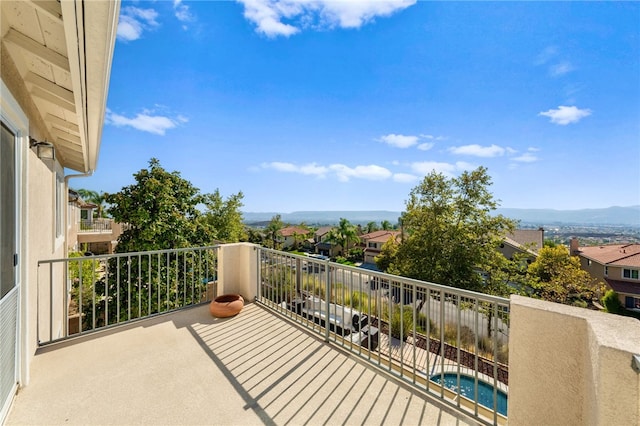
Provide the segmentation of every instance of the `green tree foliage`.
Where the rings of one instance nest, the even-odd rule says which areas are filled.
[[[327,241],[340,247],[341,249],[340,253],[348,253],[350,243],[356,243],[360,241],[356,227],[349,222],[346,218],[341,218],[338,226],[331,229],[331,230],[327,236]]]
[[[602,283],[592,278],[589,273],[581,269],[579,258],[571,255],[566,247],[558,245],[554,247],[546,246],[541,249],[536,260],[528,267],[529,282],[536,296],[549,301],[566,304],[571,304],[582,306],[586,303],[590,303],[600,295]]]
[[[387,272],[391,266],[397,255],[399,244],[395,237],[390,237],[382,246],[380,254],[374,258],[374,260],[378,269],[384,272]]]
[[[277,214],[271,218],[271,220],[265,229],[265,234],[266,238],[271,244],[271,248],[276,249],[278,246],[279,237],[281,236],[280,230],[285,226],[281,219],[281,215]]]
[[[495,261],[495,251],[506,233],[514,229],[516,223],[500,215],[494,216],[490,213],[498,207],[487,187],[492,183],[485,167],[480,167],[472,172],[465,172],[457,178],[448,178],[441,173],[433,172],[426,176],[421,183],[411,190],[402,219],[404,239],[390,263],[389,272],[417,279],[474,290],[485,291],[485,283],[480,271],[487,271]]]
[[[374,221],[372,221],[368,223],[367,224],[364,231],[366,233],[370,233],[379,230],[379,228],[376,222]]]
[[[227,243],[236,242],[247,238],[247,234],[244,227],[241,209],[243,205],[242,200],[244,196],[242,192],[236,193],[224,199],[217,188],[213,194],[205,194],[203,202],[207,209],[201,218],[205,228],[210,230],[214,239]]]
[[[624,310],[624,309],[620,301],[618,293],[610,289],[605,294],[602,299],[602,303],[604,306],[607,312],[617,314],[621,314]]]
[[[117,222],[129,225],[128,229],[120,236],[116,250],[120,253],[164,249],[182,248],[209,244],[214,239],[210,228],[205,226],[199,218],[201,214],[197,207],[206,200],[191,183],[181,177],[179,172],[168,172],[162,167],[157,159],[153,158],[149,162],[149,168],[141,170],[133,175],[137,183],[126,187],[117,193],[108,195],[107,200],[111,205],[109,212]]]
[[[381,229],[384,230],[391,230],[393,229],[393,225],[387,220],[383,220],[381,223]]]

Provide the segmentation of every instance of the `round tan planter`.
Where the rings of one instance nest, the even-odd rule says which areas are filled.
[[[222,295],[216,298],[211,302],[210,306],[210,310],[211,314],[215,317],[222,318],[234,316],[240,312],[244,305],[244,300],[242,296],[235,294],[228,294],[226,295]]]

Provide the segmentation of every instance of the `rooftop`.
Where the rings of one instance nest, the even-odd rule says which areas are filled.
[[[286,424],[365,424],[372,423],[399,424],[476,424],[472,420],[372,367],[256,304],[248,304],[238,316],[225,319],[212,318],[205,304],[40,348],[31,366],[31,383],[17,395],[7,421],[7,425],[28,424]]]
[[[622,245],[610,245],[579,247],[579,254],[584,257],[588,258],[603,264],[618,266],[631,266],[636,267],[640,266],[640,244],[624,244]]]

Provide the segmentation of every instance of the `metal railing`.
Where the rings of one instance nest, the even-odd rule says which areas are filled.
[[[509,300],[484,294],[343,265],[327,261],[258,247],[258,278],[257,301],[273,309],[315,332],[324,336],[325,340],[350,350],[377,367],[384,369],[423,391],[436,396],[486,423],[506,423],[508,383]]]
[[[38,262],[37,320],[38,324],[37,337],[40,345],[53,342],[73,336],[138,319],[144,318],[212,300],[215,295],[218,263],[218,246],[92,256],[82,256]]]
[[[107,233],[112,232],[113,219],[97,218],[99,219],[81,219],[79,228],[78,232],[82,233],[95,232],[103,232]]]

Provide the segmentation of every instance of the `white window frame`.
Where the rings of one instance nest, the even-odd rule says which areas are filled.
[[[640,272],[638,269],[628,268],[623,268],[622,271],[622,278],[626,279],[639,280],[640,280]],[[629,277],[625,277],[625,272],[629,271]],[[633,277],[634,273],[635,272],[636,277]]]

